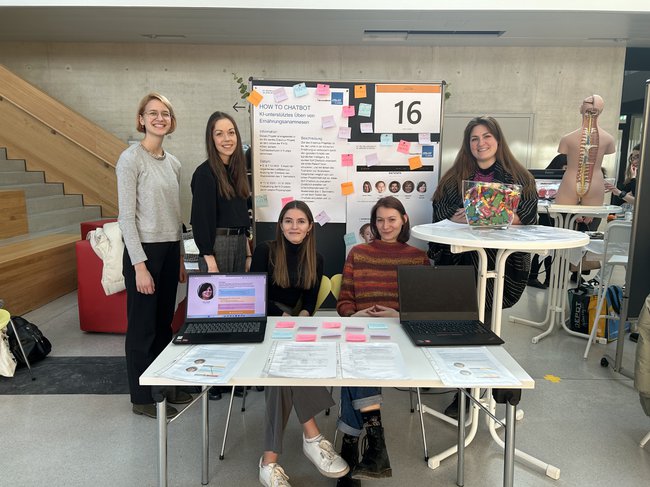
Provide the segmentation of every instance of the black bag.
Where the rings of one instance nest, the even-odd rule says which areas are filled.
[[[594,295],[593,289],[586,286],[579,286],[579,287],[568,290],[568,298],[570,310],[569,323],[569,327],[574,331],[587,334],[589,331],[589,307],[590,301]]]
[[[50,342],[34,324],[19,316],[11,316],[13,322],[24,351],[30,363],[30,365],[44,359],[50,352],[52,347]],[[18,367],[26,366],[24,358],[11,326],[7,326],[10,350],[16,359]]]

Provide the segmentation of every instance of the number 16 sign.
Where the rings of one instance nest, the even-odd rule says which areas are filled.
[[[442,98],[441,93],[441,85],[435,84],[418,85],[414,84],[376,84],[375,89],[375,133],[440,133],[440,118]]]

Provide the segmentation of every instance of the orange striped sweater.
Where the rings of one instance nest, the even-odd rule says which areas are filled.
[[[359,244],[352,248],[344,264],[342,284],[336,310],[340,316],[350,316],[356,312],[377,305],[382,305],[399,310],[397,275],[397,266],[404,265],[431,265],[425,252],[407,244],[397,242],[389,243],[376,240],[369,244]]]

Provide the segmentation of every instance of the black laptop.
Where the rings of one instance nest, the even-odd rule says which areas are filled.
[[[267,319],[266,292],[267,273],[262,273],[189,273],[187,283],[187,308],[185,322],[173,340],[174,344],[208,344],[256,343],[264,341]]]
[[[483,324],[479,319],[475,270],[472,266],[398,266],[398,277],[400,312],[400,324],[415,346],[453,346],[498,345],[504,343],[502,339]]]

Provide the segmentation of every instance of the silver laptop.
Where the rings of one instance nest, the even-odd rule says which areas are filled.
[[[187,308],[185,322],[173,340],[174,344],[199,344],[250,343],[263,342],[265,334],[267,317],[267,273],[189,273],[187,281]]]
[[[479,319],[475,270],[472,266],[398,266],[398,279],[400,310],[400,322],[405,332],[416,346],[452,346],[497,345],[504,343],[502,339],[483,324]]]

